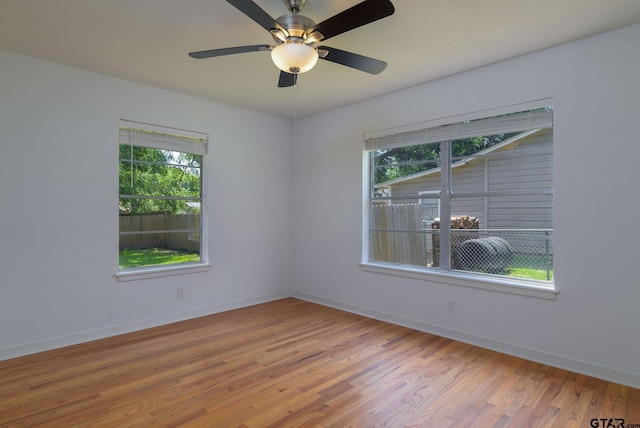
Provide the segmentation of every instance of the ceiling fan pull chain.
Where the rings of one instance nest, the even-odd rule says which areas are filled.
[[[293,127],[295,128],[296,119],[297,113],[297,86],[296,84],[293,88],[293,113]]]

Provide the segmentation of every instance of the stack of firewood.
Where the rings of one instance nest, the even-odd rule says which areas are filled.
[[[479,229],[479,221],[477,217],[471,217],[467,215],[462,216],[451,216],[451,229]],[[432,224],[432,229],[440,229],[440,219],[436,218]]]
[[[466,216],[457,216],[451,218],[451,229],[479,229],[479,222],[478,218],[474,217]]]

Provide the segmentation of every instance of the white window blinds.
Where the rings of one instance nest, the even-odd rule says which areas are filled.
[[[473,120],[466,121],[387,135],[369,138],[365,139],[365,150],[368,151],[401,147],[452,140],[456,140],[480,136],[485,136],[518,132],[536,129],[550,128],[553,124],[553,112],[551,106],[537,109]]]
[[[176,151],[189,153],[199,155],[205,155],[207,152],[207,135],[200,133],[156,126],[122,120],[121,119],[119,131],[119,143],[129,145],[154,148],[171,151]]]

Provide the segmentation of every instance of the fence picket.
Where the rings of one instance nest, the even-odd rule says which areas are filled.
[[[120,229],[119,250],[130,249],[166,248],[175,250],[200,251],[200,214],[179,214],[173,215],[155,214],[153,215],[123,215],[119,216]],[[189,230],[189,232],[170,233],[158,231],[170,231],[172,230]],[[147,233],[121,234],[124,232],[149,232]]]
[[[427,263],[426,258],[425,235],[422,229],[422,213],[420,204],[375,204],[371,206],[370,227],[370,240],[371,258],[378,261],[425,266]]]

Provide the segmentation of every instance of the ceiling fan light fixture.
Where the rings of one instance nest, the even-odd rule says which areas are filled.
[[[289,42],[277,46],[272,49],[271,54],[272,60],[279,69],[287,73],[294,74],[303,73],[312,69],[318,61],[318,52],[312,47],[302,43]]]

